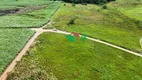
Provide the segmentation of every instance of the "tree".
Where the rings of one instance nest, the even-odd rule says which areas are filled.
[[[62,1],[73,3],[90,3],[95,4],[93,3],[98,4],[106,3],[112,1],[116,1],[114,0],[64,0]]]

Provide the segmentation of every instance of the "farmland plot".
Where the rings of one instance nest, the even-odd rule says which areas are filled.
[[[60,5],[62,3],[59,1],[57,1],[51,4],[47,7],[39,10],[32,11],[22,14],[12,15],[0,16],[0,27],[4,28],[7,27],[39,27],[46,23],[52,15],[57,9]]]
[[[43,5],[48,4],[54,1],[46,0],[1,0],[0,3],[0,9],[8,9],[19,8],[28,6],[32,6]]]
[[[85,41],[76,40],[75,42],[71,42],[66,39],[65,35],[52,33],[42,33],[38,38],[34,47],[33,46],[27,54],[27,55],[23,57],[22,61],[19,62],[15,68],[9,75],[8,79],[6,80],[13,80],[32,79],[36,80],[41,79],[46,80],[51,79],[58,80],[56,79],[63,80],[112,80],[116,79],[121,80],[141,80],[142,78],[142,66],[141,61],[142,63],[142,58],[113,48],[99,43],[94,42],[89,40]]]
[[[24,29],[0,29],[0,74],[5,68],[17,54],[24,46],[28,39],[32,36],[34,32],[30,30]]]
[[[93,5],[89,4],[86,6],[84,6],[80,4],[78,4],[74,7],[70,4],[66,3],[66,6],[62,5],[61,7],[55,14],[52,18],[53,24],[56,28],[72,32],[77,32],[81,34],[85,34],[89,36],[103,40],[128,49],[141,53],[142,51],[142,49],[139,43],[139,41],[142,35],[142,22],[135,19],[129,17],[121,13],[119,9],[121,8],[117,7],[112,7],[115,5],[106,4],[108,5],[108,9],[102,9],[102,6]],[[137,13],[138,14],[132,14],[137,16],[132,16],[134,17],[139,16],[140,19],[142,14],[141,13],[141,8],[139,8],[138,7],[137,12],[134,8],[135,12],[133,13]],[[67,25],[67,24],[70,20],[70,19],[75,16],[79,17],[75,20],[75,23],[71,25]],[[121,3],[116,3],[119,4]],[[132,12],[134,11],[130,11]]]

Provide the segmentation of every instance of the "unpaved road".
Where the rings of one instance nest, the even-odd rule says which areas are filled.
[[[96,42],[107,45],[112,47],[123,51],[126,52],[130,53],[137,56],[142,57],[142,54],[135,52],[132,51],[121,47],[107,42],[101,40],[88,37],[86,38],[88,39]],[[62,31],[58,30],[56,31],[50,30],[44,30],[43,28],[43,32],[51,32],[65,34],[72,34],[69,32]]]
[[[27,50],[28,52],[28,50],[32,44],[39,35],[44,32],[50,32],[64,34],[72,34],[70,32],[60,31],[61,30],[54,31],[51,29],[36,28],[30,28],[35,31],[37,32],[32,36],[32,37],[26,44],[24,48],[22,50],[15,58],[8,66],[5,70],[0,77],[0,80],[6,80],[6,79],[8,72],[10,72],[15,66],[18,60],[19,61],[20,61],[22,57],[26,52]],[[110,43],[106,42],[96,39],[88,37],[86,38],[88,39],[96,42],[107,45],[120,50],[130,53],[137,56],[142,57],[142,54],[134,52],[130,50],[128,50],[124,48],[120,47]],[[44,26],[46,26],[45,24]]]

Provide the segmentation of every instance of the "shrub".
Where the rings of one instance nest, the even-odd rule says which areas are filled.
[[[104,4],[103,9],[107,9],[107,5],[105,5]]]
[[[83,4],[87,6],[87,3]]]
[[[100,9],[98,9],[97,12],[100,12]]]
[[[64,0],[62,1],[73,3],[78,3],[76,4],[81,3],[87,3],[98,4],[102,4],[112,1],[116,1],[114,0]]]
[[[75,3],[72,3],[72,6],[75,6]]]
[[[67,24],[67,25],[74,24],[75,20],[79,17],[75,16],[73,17],[72,17],[68,23]]]
[[[87,3],[82,3],[82,5],[87,5]]]

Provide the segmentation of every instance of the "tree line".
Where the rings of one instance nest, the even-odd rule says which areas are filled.
[[[98,4],[106,3],[112,1],[116,1],[114,0],[63,0],[63,1],[71,3],[85,3]]]

